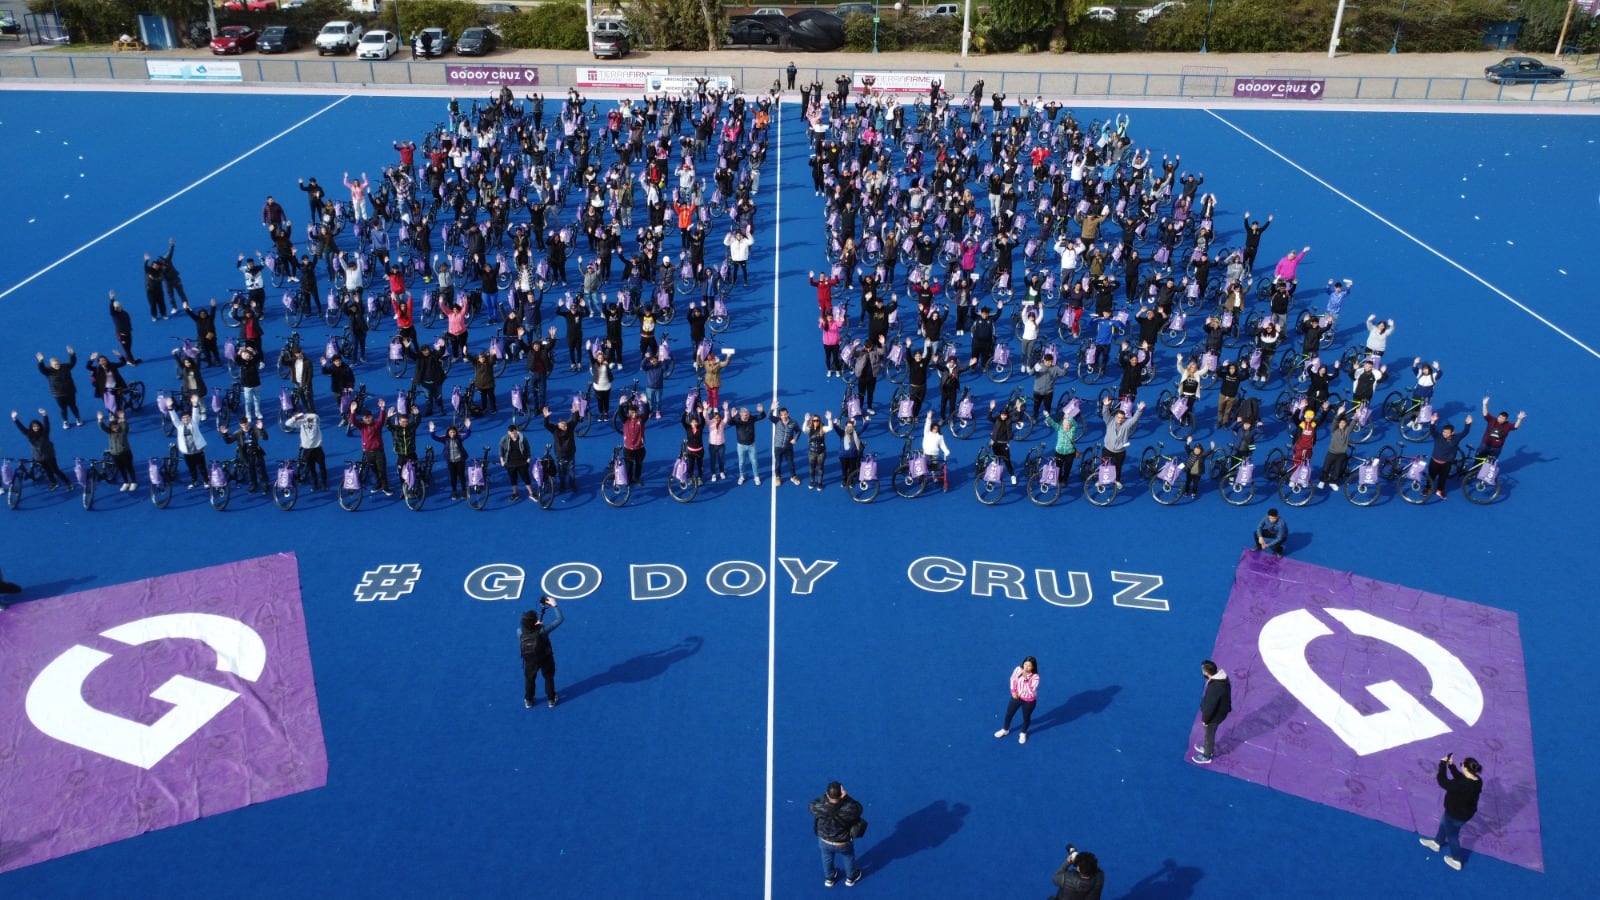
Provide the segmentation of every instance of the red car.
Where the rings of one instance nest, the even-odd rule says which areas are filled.
[[[258,32],[250,26],[238,25],[231,25],[221,28],[211,42],[211,50],[214,55],[226,55],[239,54],[256,49],[259,36]]]
[[[236,12],[245,11],[271,11],[278,8],[277,0],[226,0],[222,5],[223,9]]]

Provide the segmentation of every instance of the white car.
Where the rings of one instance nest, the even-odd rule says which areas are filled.
[[[357,58],[364,59],[386,60],[399,52],[399,41],[397,35],[393,32],[382,30],[374,30],[366,33],[361,39],[357,46]]]
[[[1106,22],[1115,22],[1117,18],[1117,10],[1115,7],[1103,6],[1093,6],[1086,9],[1085,16],[1088,20]]]
[[[782,8],[772,7],[763,7],[755,10],[749,15],[756,16],[763,16],[767,15],[783,17],[788,17]]]
[[[922,11],[921,15],[928,18],[939,17],[957,17],[962,14],[961,5],[956,3],[941,3],[933,6]]]
[[[1170,10],[1183,8],[1187,5],[1181,0],[1165,0],[1151,7],[1139,11],[1136,15],[1136,20],[1141,24],[1147,24],[1156,17]]]

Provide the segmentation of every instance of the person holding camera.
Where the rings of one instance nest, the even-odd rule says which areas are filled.
[[[842,870],[834,865],[836,860],[842,864],[846,886],[854,886],[862,877],[862,870],[856,866],[854,840],[864,835],[868,823],[862,816],[862,805],[848,794],[841,784],[835,781],[828,785],[824,795],[812,801],[808,807],[815,820],[814,831],[818,839],[825,879],[825,887],[833,887],[837,882]]]
[[[1466,758],[1459,769],[1453,764],[1453,754],[1448,754],[1439,761],[1436,777],[1437,784],[1444,790],[1444,810],[1434,839],[1422,838],[1418,841],[1430,850],[1445,848],[1444,862],[1457,871],[1461,870],[1464,851],[1460,843],[1460,832],[1463,826],[1475,816],[1483,788],[1481,764],[1474,758]]]
[[[564,615],[553,598],[542,595],[539,600],[540,609],[527,611],[522,614],[518,632],[519,645],[525,680],[525,708],[532,708],[538,675],[543,672],[548,705],[553,708],[559,700],[554,681],[556,665],[549,635],[563,623]],[[544,621],[547,613],[553,618],[548,622]]]
[[[1080,852],[1071,844],[1066,844],[1067,857],[1052,879],[1058,889],[1053,900],[1100,900],[1104,885],[1104,872],[1099,868],[1095,854],[1088,852]]]

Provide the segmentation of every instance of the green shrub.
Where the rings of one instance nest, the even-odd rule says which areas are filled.
[[[504,14],[498,22],[504,42],[508,47],[521,48],[580,50],[587,49],[585,10],[583,6],[571,0],[546,4],[526,9],[520,14]]]
[[[961,19],[954,17],[924,17],[911,13],[896,13],[886,9],[877,28],[877,46],[882,52],[902,51],[954,52],[960,49]],[[874,24],[870,15],[853,14],[845,17],[845,50],[869,53],[873,47]]]

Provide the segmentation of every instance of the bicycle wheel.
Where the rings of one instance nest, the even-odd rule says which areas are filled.
[[[1151,496],[1159,503],[1163,505],[1172,505],[1176,503],[1182,498],[1184,493],[1182,479],[1175,477],[1169,482],[1159,477],[1151,479],[1150,488]]]
[[[1100,483],[1099,479],[1091,475],[1085,482],[1084,490],[1086,499],[1093,505],[1102,507],[1107,506],[1114,501],[1118,493],[1119,489],[1114,482]]]
[[[1304,485],[1295,485],[1292,472],[1285,475],[1279,482],[1278,491],[1280,498],[1287,504],[1294,507],[1302,507],[1310,503],[1316,494],[1315,483],[1308,479]]]
[[[555,496],[555,475],[556,467],[552,465],[544,465],[539,482],[536,485],[536,500],[541,508],[547,510],[552,508]]]
[[[1501,484],[1498,476],[1493,483],[1482,481],[1475,472],[1465,477],[1461,486],[1462,493],[1472,503],[1483,505],[1493,503],[1499,496],[1501,489]]]
[[[23,476],[18,472],[11,483],[6,490],[6,501],[9,508],[15,510],[20,503],[23,491],[22,486]]]
[[[1170,435],[1180,440],[1184,439],[1193,434],[1196,429],[1196,417],[1192,409],[1180,418],[1169,418],[1168,429]]]
[[[1029,500],[1039,506],[1051,506],[1061,497],[1062,489],[1061,484],[1044,484],[1040,472],[1036,472],[1029,476],[1026,486],[1026,492]]]
[[[891,433],[897,437],[904,438],[911,434],[918,424],[916,419],[902,417],[898,412],[898,404],[891,400],[890,413],[887,419],[887,426]]]
[[[1343,490],[1346,499],[1352,504],[1363,507],[1370,506],[1377,502],[1382,496],[1382,479],[1370,484],[1362,484],[1360,477],[1360,472],[1356,471],[1349,474],[1344,481]]]
[[[1374,426],[1370,415],[1365,424],[1359,424],[1352,416],[1351,421],[1351,433],[1350,438],[1352,442],[1359,444],[1365,443],[1373,437],[1374,433]]]
[[[679,479],[669,475],[667,482],[668,494],[676,501],[682,503],[688,503],[692,501],[698,492],[698,484],[690,477]]]
[[[275,485],[272,492],[275,505],[281,510],[286,511],[292,510],[296,504],[299,492],[299,485],[297,480],[291,480],[287,486],[281,486]]]
[[[731,316],[727,315],[711,315],[707,321],[707,328],[714,334],[721,334],[729,327],[731,320]]]
[[[1006,485],[1003,477],[992,482],[984,478],[980,472],[978,477],[974,480],[973,487],[974,493],[980,503],[987,505],[996,505],[1004,496]]]
[[[341,478],[341,484],[338,491],[338,501],[340,506],[347,511],[357,511],[364,500],[365,493],[362,486],[359,482],[355,487],[346,487]]]
[[[631,484],[616,484],[615,472],[608,472],[602,483],[602,495],[605,502],[612,507],[621,507],[626,505],[631,494]]]
[[[976,427],[977,420],[975,417],[963,419],[955,416],[950,423],[950,430],[953,435],[959,439],[965,440],[973,434]]]
[[[1248,504],[1253,498],[1256,488],[1254,479],[1242,484],[1238,483],[1234,472],[1228,472],[1219,483],[1219,492],[1225,502],[1230,505],[1241,506]]]
[[[1270,482],[1275,482],[1283,478],[1289,470],[1290,462],[1289,458],[1281,448],[1274,448],[1268,454],[1262,469]]]
[[[588,413],[580,417],[574,427],[576,432],[580,436],[586,436],[590,433],[595,417],[594,413]]]
[[[1027,440],[1034,430],[1034,420],[1028,413],[1020,409],[1015,409],[1013,413],[1013,419],[1011,429],[1013,441],[1022,441]]]
[[[985,375],[992,383],[1003,383],[1009,380],[1012,373],[1012,367],[1009,363],[1003,364],[991,359],[985,368]]]
[[[231,498],[231,483],[225,483],[219,486],[208,486],[209,502],[213,509],[219,512],[225,510]]]
[[[1417,412],[1413,412],[1401,423],[1400,432],[1403,439],[1412,442],[1420,442],[1430,439],[1432,431],[1433,422],[1423,422]]]
[[[877,495],[880,487],[878,479],[864,480],[858,476],[856,478],[850,479],[845,483],[846,490],[852,500],[861,503],[871,503]]]
[[[1385,420],[1397,424],[1405,413],[1406,397],[1401,393],[1397,391],[1389,394],[1383,402],[1381,409]]]
[[[1407,478],[1402,475],[1397,486],[1399,494],[1406,502],[1419,505],[1427,502],[1430,494],[1426,480]]]
[[[485,480],[476,486],[469,485],[467,491],[467,500],[469,507],[475,511],[481,511],[487,506],[488,496],[487,471],[484,471]]]
[[[893,481],[895,493],[904,498],[910,499],[919,496],[923,491],[926,485],[925,477],[912,477],[907,465],[903,463],[894,470]]]
[[[425,502],[427,490],[427,484],[419,476],[410,487],[402,487],[402,496],[405,504],[411,511],[419,511],[423,509]]]
[[[1138,470],[1141,476],[1147,479],[1155,479],[1162,464],[1161,456],[1156,447],[1146,447],[1141,454],[1138,466]]]
[[[1091,366],[1086,360],[1080,360],[1078,364],[1078,373],[1081,381],[1087,384],[1096,384],[1103,380],[1105,376],[1103,362]]]
[[[153,505],[160,510],[166,508],[170,502],[173,490],[170,478],[163,478],[160,484],[151,483],[150,494]]]
[[[82,488],[82,504],[85,511],[93,509],[98,478],[95,470],[91,468],[87,473]]]

